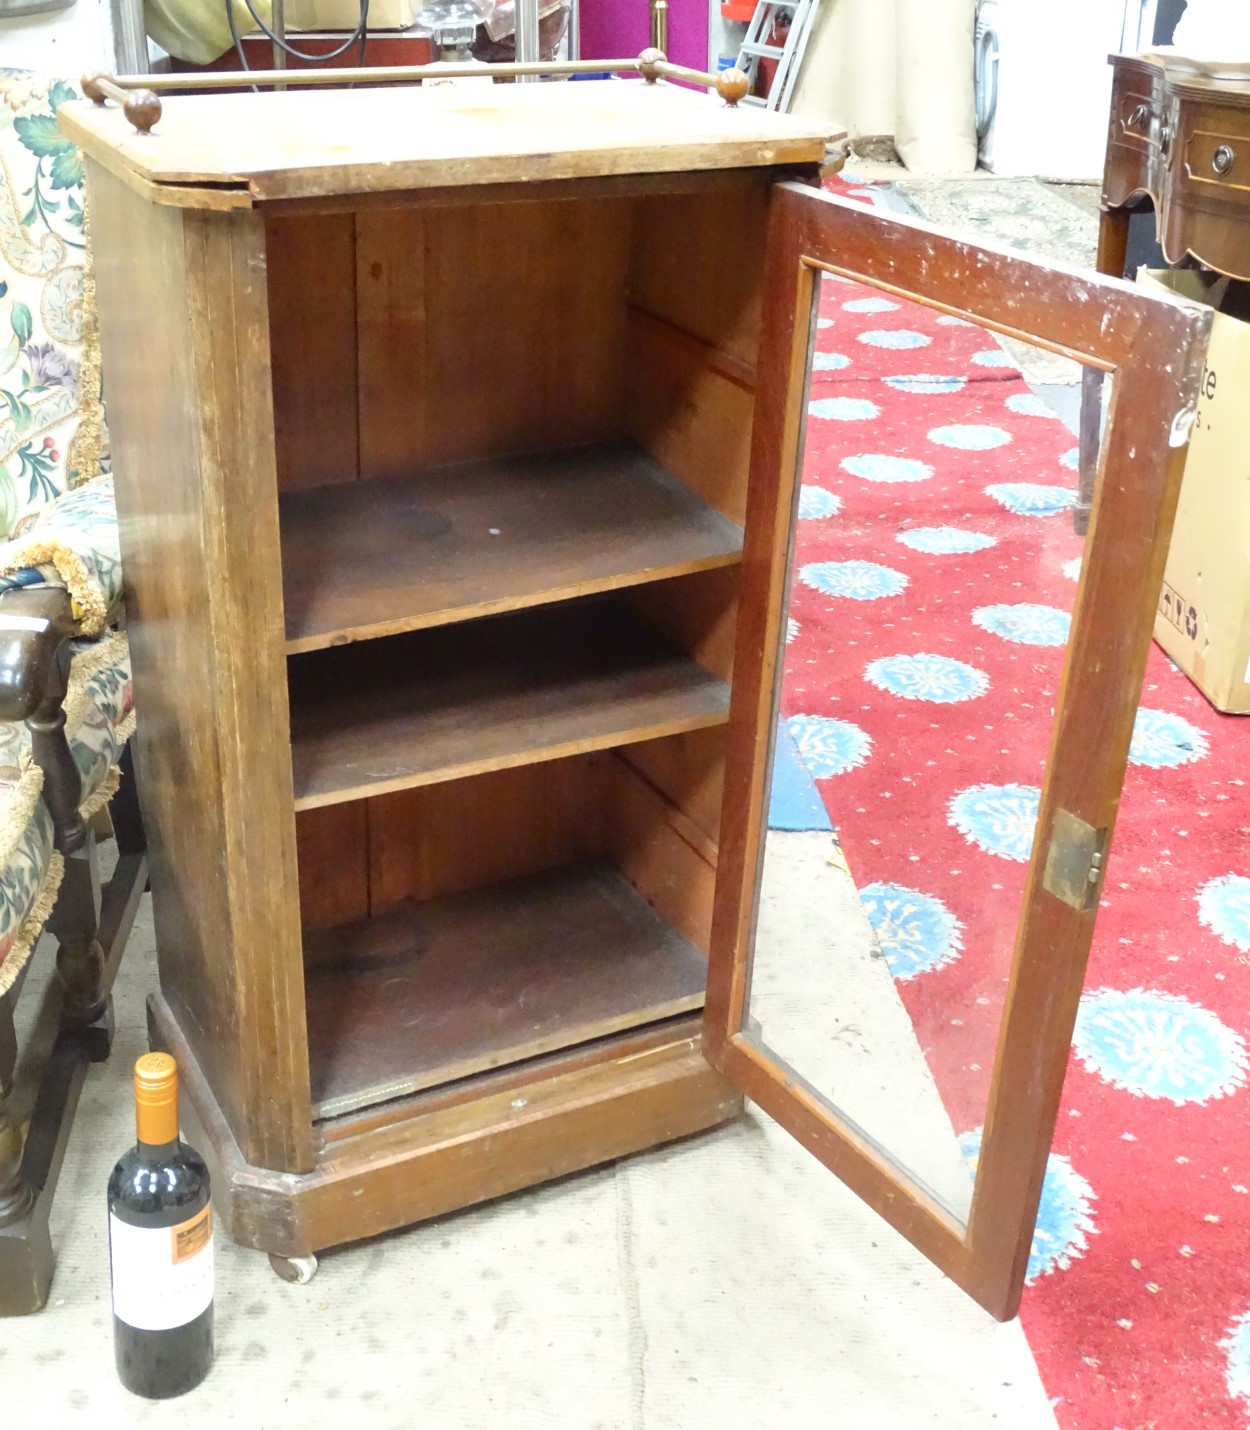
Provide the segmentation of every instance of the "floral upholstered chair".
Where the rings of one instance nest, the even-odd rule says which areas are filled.
[[[145,872],[142,837],[130,778],[119,795],[122,755],[134,722],[128,648],[120,620],[121,570],[107,445],[80,156],[58,130],[55,109],[77,92],[68,84],[0,68],[0,1314],[39,1309],[46,1297],[53,1267],[47,1215],[58,1163],[59,1128],[71,1118],[87,1061],[106,1056],[111,1036],[109,989]],[[45,1066],[31,1071],[19,1057],[12,1013],[38,936],[45,926],[59,944],[52,991],[61,1032]],[[101,899],[94,842],[100,829],[116,831],[120,858]]]

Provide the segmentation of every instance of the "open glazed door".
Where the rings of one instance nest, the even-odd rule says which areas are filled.
[[[1209,326],[1208,313],[1094,274],[1060,270],[789,183],[772,196],[739,629],[705,1028],[707,1058],[996,1318],[1014,1316],[1021,1295],[1134,724]],[[1073,532],[1076,434],[1048,416],[1045,398],[1074,399],[1083,365],[1108,375],[1106,411],[1085,416],[1100,461],[1088,538]]]

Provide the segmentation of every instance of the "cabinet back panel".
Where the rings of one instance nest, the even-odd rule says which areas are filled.
[[[426,901],[605,856],[611,857],[644,897],[694,944],[706,953],[715,870],[715,832],[709,812],[719,805],[720,752],[714,744],[682,746],[683,737],[670,737],[629,748],[629,762],[618,752],[604,752],[511,769],[341,805],[300,811],[296,816],[302,922],[305,934],[372,916],[411,899]]]
[[[281,490],[411,472],[420,465],[574,446],[629,435],[719,510],[738,521],[743,517],[757,341],[767,188],[751,178],[730,190],[589,201],[555,200],[271,216],[265,220],[279,483]]]
[[[598,856],[602,851],[600,784],[603,755],[591,755],[498,771],[369,800],[370,906],[375,913],[408,899],[424,900],[461,892]]]
[[[362,470],[367,476],[409,471],[413,460],[424,463],[576,445],[618,435],[622,356],[621,332],[630,232],[630,203],[620,199],[593,204],[543,201],[357,215]],[[422,295],[408,297],[418,280]],[[396,321],[396,295],[404,307]]]
[[[270,218],[267,228],[274,351],[291,355],[274,377],[282,489],[367,477],[410,474],[419,465],[571,446],[619,436],[625,290],[630,236],[630,200],[585,203],[552,201]]]
[[[297,812],[302,924],[306,932],[368,917],[409,899],[429,900],[595,857],[603,853],[601,795],[603,755],[592,755],[513,768],[343,804]]]
[[[358,475],[356,257],[355,219],[351,214],[310,215],[269,219],[266,226],[266,254],[270,320],[275,439],[279,489],[286,490],[355,480]]]
[[[769,185],[755,176],[746,176],[733,190],[640,198],[635,207],[629,283],[625,411],[626,433],[718,511],[741,523],[745,513]]]

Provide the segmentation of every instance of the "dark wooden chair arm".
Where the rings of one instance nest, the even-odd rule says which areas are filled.
[[[0,591],[0,719],[10,721],[26,720],[50,699],[63,700],[69,670],[61,652],[66,641],[76,633],[69,594],[61,588],[16,589]]]
[[[79,811],[83,785],[65,733],[65,715],[62,707],[67,689],[70,661],[68,642],[78,631],[68,593],[60,588],[19,589],[0,591],[0,720],[25,721],[32,734],[32,758],[44,773],[43,797],[54,823],[56,847],[64,854],[81,847],[88,831]]]

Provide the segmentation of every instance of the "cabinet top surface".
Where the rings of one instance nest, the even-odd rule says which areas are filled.
[[[163,101],[163,115],[151,135],[138,134],[115,104],[99,108],[84,101],[67,102],[60,110],[61,129],[91,156],[142,185],[170,186],[162,201],[179,203],[173,188],[214,187],[223,199],[243,202],[492,183],[813,163],[823,159],[827,143],[842,136],[830,122],[773,114],[754,107],[730,108],[716,97],[663,83],[597,81],[462,88],[401,87],[173,96]]]
[[[1238,107],[1246,107],[1250,102],[1250,60],[1207,60],[1188,56],[1167,46],[1135,55],[1115,53],[1108,56],[1109,63],[1119,72],[1135,71],[1161,75],[1170,89],[1191,97],[1219,102]]]

